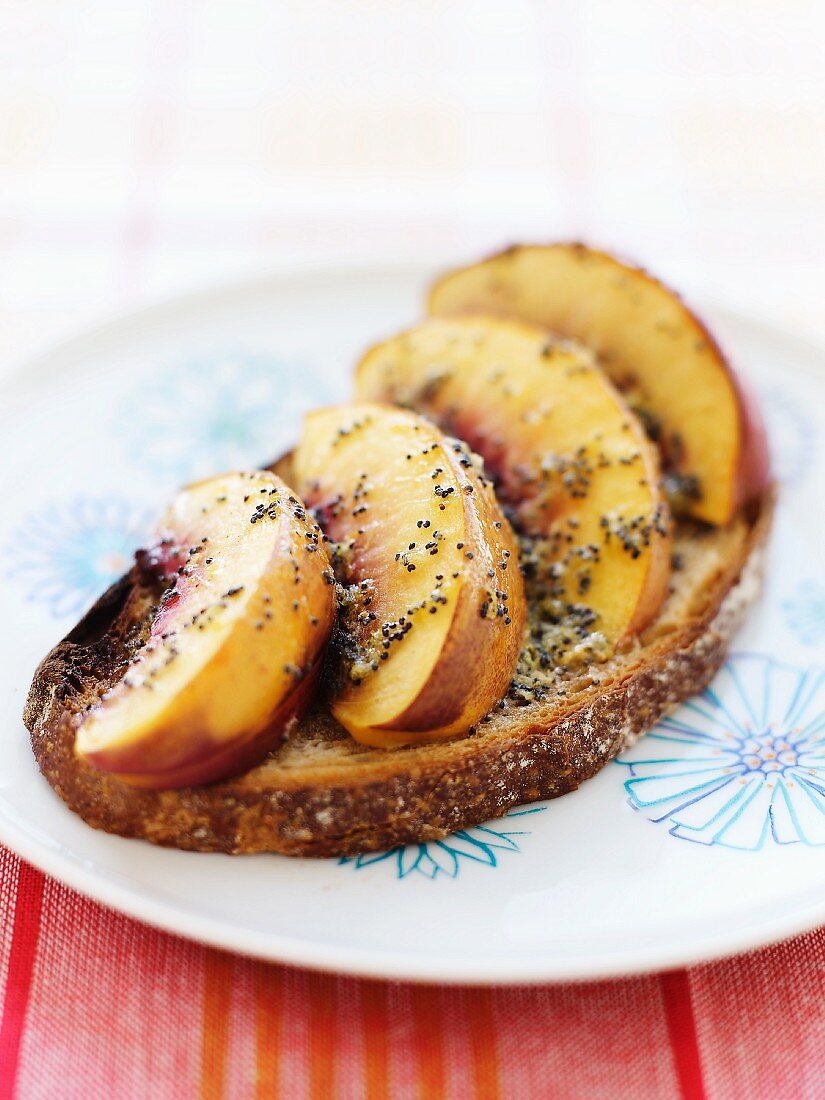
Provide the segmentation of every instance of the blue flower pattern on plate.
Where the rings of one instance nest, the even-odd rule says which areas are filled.
[[[124,433],[131,459],[151,473],[184,481],[218,472],[268,463],[297,431],[303,413],[323,400],[323,388],[316,372],[305,363],[289,362],[267,354],[236,351],[189,358],[161,369],[129,395],[128,403],[118,411],[117,431]]]
[[[782,607],[789,628],[805,646],[814,646],[825,641],[825,584],[817,580],[809,579],[800,583],[792,596],[783,602]]]
[[[529,829],[511,830],[504,827],[504,822],[544,811],[545,806],[534,806],[508,812],[503,819],[483,825],[459,831],[442,840],[395,847],[387,851],[363,853],[353,857],[341,857],[339,864],[351,864],[356,870],[382,863],[389,867],[399,880],[414,874],[430,879],[443,878],[457,878],[462,867],[470,863],[477,863],[492,867],[498,866],[502,853],[516,853],[521,851],[518,838],[529,835]]]
[[[630,771],[624,786],[631,806],[654,822],[668,822],[672,836],[698,843],[756,852],[768,844],[825,845],[825,669],[801,669],[756,654],[731,657],[708,689],[666,719],[616,762]]]
[[[79,497],[73,501],[62,502],[39,509],[24,519],[6,549],[8,576],[21,582],[29,600],[47,605],[52,614],[58,618],[76,614],[91,602],[131,564],[135,548],[141,544],[149,529],[148,515],[144,509],[126,501],[108,498]]]

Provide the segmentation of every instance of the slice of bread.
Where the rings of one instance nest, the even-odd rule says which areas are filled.
[[[543,698],[528,702],[513,693],[468,736],[453,741],[395,750],[368,748],[353,741],[322,706],[311,713],[263,763],[240,776],[214,785],[159,791],[137,789],[78,760],[73,749],[78,715],[117,679],[145,635],[160,593],[146,589],[136,569],[118,581],[38,667],[24,713],[35,755],[44,776],[69,807],[95,828],[182,849],[234,853],[269,851],[293,855],[334,856],[435,839],[503,814],[516,804],[554,797],[574,789],[685,699],[705,687],[720,666],[745,609],[759,591],[764,546],[771,523],[773,501],[771,493],[723,529],[684,525],[677,531],[672,589],[656,620],[633,645],[605,662],[565,674]]]

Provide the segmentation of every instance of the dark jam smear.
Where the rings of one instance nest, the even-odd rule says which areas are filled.
[[[139,549],[135,552],[135,563],[143,579],[151,583],[163,582],[168,583],[172,581],[190,558],[189,549],[171,538],[162,540],[153,546]]]
[[[142,584],[156,593],[157,604],[152,624],[152,634],[163,633],[184,596],[184,582],[194,563],[193,559],[204,547],[191,548],[171,538],[164,538],[154,545],[138,549],[135,554],[135,564]]]

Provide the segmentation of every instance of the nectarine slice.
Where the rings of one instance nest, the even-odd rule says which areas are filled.
[[[360,404],[326,409],[310,414],[292,461],[295,484],[335,547],[336,571],[346,587],[344,629],[338,643],[342,658],[331,708],[334,715],[359,742],[386,747],[434,740],[465,732],[500,700],[510,684],[522,644],[526,608],[515,539],[476,458],[461,442],[446,439],[431,423],[409,412],[380,405]]]
[[[429,320],[369,351],[358,366],[356,386],[360,398],[391,401],[423,412],[481,454],[494,477],[499,495],[511,507],[520,530],[544,538],[544,556],[551,560],[552,594],[559,598],[553,615],[566,615],[602,634],[610,645],[641,630],[657,612],[668,585],[670,545],[668,514],[660,489],[656,451],[616,390],[584,349],[554,341],[540,328],[497,318],[471,317]]]
[[[308,519],[302,502],[273,474],[256,472],[222,475],[191,486],[179,494],[159,525],[157,543],[136,556],[147,583],[165,590],[143,645],[123,675],[82,718],[77,731],[76,751],[85,761],[136,785],[161,788],[208,782],[239,772],[262,758],[275,744],[311,697],[334,618],[334,580],[320,530]]]
[[[639,268],[627,264],[606,253],[577,244],[514,247],[477,264],[449,273],[434,284],[429,297],[429,313],[440,316],[473,313],[509,316],[536,323],[557,334],[579,340],[596,354],[598,361],[642,419],[652,438],[659,444],[674,510],[713,524],[726,524],[741,504],[759,494],[769,482],[769,465],[765,431],[758,410],[708,330],[673,291]]]

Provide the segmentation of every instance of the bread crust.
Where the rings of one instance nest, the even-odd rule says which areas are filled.
[[[774,512],[772,490],[752,509],[746,534],[718,569],[699,603],[681,622],[634,652],[611,662],[598,684],[585,685],[550,703],[510,706],[494,715],[471,736],[438,744],[389,751],[356,746],[322,708],[312,713],[264,763],[238,777],[212,785],[163,791],[139,790],[82,762],[73,752],[77,717],[115,677],[139,641],[138,631],[118,626],[118,614],[140,580],[131,572],[115,583],[37,669],[24,713],[38,767],[59,796],[92,827],[187,850],[230,853],[273,852],[296,856],[338,856],[434,839],[502,815],[515,805],[554,797],[572,791],[687,698],[704,688],[724,661],[732,637],[760,587],[764,549]]]

